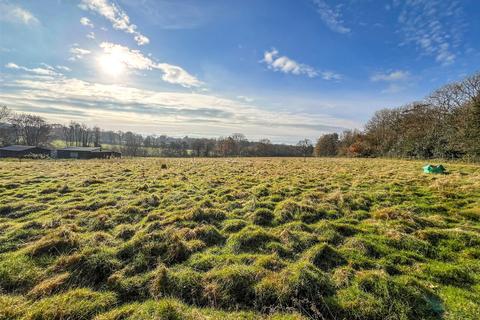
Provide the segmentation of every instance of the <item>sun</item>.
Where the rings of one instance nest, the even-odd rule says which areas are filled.
[[[101,71],[106,74],[113,77],[117,77],[125,73],[125,64],[121,56],[115,53],[111,53],[107,54],[103,54],[97,59],[98,65]]]

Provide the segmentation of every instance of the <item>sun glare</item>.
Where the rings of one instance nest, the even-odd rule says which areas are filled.
[[[98,59],[98,64],[101,71],[106,74],[110,76],[115,77],[122,75],[125,71],[125,65],[123,61],[120,56],[114,53],[110,53],[112,54],[105,54],[101,55]]]

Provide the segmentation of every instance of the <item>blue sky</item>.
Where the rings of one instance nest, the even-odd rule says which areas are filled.
[[[24,1],[0,0],[0,103],[18,111],[38,113],[53,122],[66,123],[73,120],[110,129],[134,130],[141,133],[216,137],[242,131],[249,139],[268,138],[276,142],[294,143],[302,138],[314,139],[322,133],[362,127],[376,110],[421,99],[434,89],[479,70],[480,2],[475,0],[452,1],[442,0],[242,0],[60,0]]]

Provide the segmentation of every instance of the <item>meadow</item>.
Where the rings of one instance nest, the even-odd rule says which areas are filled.
[[[480,312],[480,165],[446,163],[448,175],[432,175],[421,173],[425,162],[381,159],[354,159],[294,158],[171,159],[148,158],[86,161],[18,160],[0,161],[0,319],[277,319],[478,319]]]

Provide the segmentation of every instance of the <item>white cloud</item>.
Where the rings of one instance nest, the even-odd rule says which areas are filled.
[[[95,39],[95,33],[94,32],[90,32],[85,36],[89,39],[93,39],[91,40]]]
[[[139,50],[131,49],[125,46],[108,42],[102,42],[99,46],[103,49],[104,53],[109,55],[115,60],[125,65],[128,69],[146,70],[150,70],[154,67],[155,63],[149,58],[144,56]]]
[[[142,45],[148,44],[149,43],[149,39],[145,36],[140,34],[136,34],[138,35],[135,35],[134,39],[137,43],[137,44],[141,46]]]
[[[74,46],[69,49],[71,50],[69,50],[72,55],[69,59],[70,61],[74,61],[83,59],[84,57],[85,56],[91,54],[91,51],[86,49],[80,48],[75,45]]]
[[[252,137],[268,137],[278,141],[298,141],[299,137],[317,137],[320,133],[355,126],[353,122],[321,114],[303,114],[278,111],[268,111],[258,106],[220,97],[210,94],[171,92],[143,89],[118,85],[109,85],[84,81],[73,78],[60,77],[41,81],[33,79],[17,79],[0,85],[0,99],[16,110],[39,113],[54,121],[67,123],[71,119],[95,124],[112,129],[133,130],[144,133],[162,133],[178,135],[195,134],[205,136],[229,135],[233,132],[243,132]]]
[[[266,63],[269,69],[280,72],[288,74],[301,75],[305,75],[311,78],[320,76],[323,80],[337,80],[342,79],[340,75],[330,71],[321,71],[317,70],[309,65],[300,63],[286,56],[280,56],[279,52],[274,48],[269,51],[264,51],[264,59],[260,62]]]
[[[400,70],[395,70],[393,71],[385,72],[373,74],[369,79],[373,82],[382,82],[388,84],[386,88],[380,92],[388,94],[393,94],[398,93],[406,89],[406,82],[411,79],[411,75],[408,71]]]
[[[158,63],[154,67],[163,71],[164,73],[162,79],[167,82],[174,84],[178,84],[187,87],[198,87],[202,85],[200,81],[183,69],[181,67],[172,65],[165,63]]]
[[[245,102],[249,103],[254,102],[254,99],[246,96],[240,95],[236,97],[238,99]]]
[[[112,59],[130,69],[141,70],[148,70],[157,69],[163,71],[162,79],[168,83],[177,84],[186,87],[198,87],[202,85],[202,82],[179,66],[172,65],[165,63],[157,63],[148,57],[144,56],[141,51],[128,48],[128,47],[108,42],[104,42],[99,45],[103,50],[105,54],[109,55],[111,60]]]
[[[26,71],[26,72],[41,76],[52,76],[50,77],[57,76],[61,76],[62,74],[58,72],[52,67],[44,63],[40,64],[44,67],[42,68],[28,68],[24,66],[20,66],[12,62],[10,62],[5,65],[5,68],[9,69],[20,70]]]
[[[322,79],[327,80],[337,80],[337,81],[342,79],[342,77],[341,75],[331,71],[324,71],[320,73],[322,78]]]
[[[89,28],[94,28],[94,25],[89,18],[85,17],[83,17],[80,19],[80,23],[84,26],[91,27]]]
[[[417,0],[416,1],[394,2],[395,7],[401,7],[398,21],[401,27],[399,31],[404,36],[404,42],[400,45],[413,44],[425,56],[431,56],[439,63],[443,65],[449,65],[455,62],[457,56],[456,51],[461,44],[461,40],[466,24],[464,20],[461,4],[457,1],[445,1]]]
[[[318,76],[318,72],[312,67],[308,65],[299,63],[296,61],[286,56],[279,56],[278,50],[274,49],[265,52],[263,62],[267,64],[268,68],[269,68],[275,71],[279,71],[287,74],[302,75],[306,75],[309,77],[314,77]]]
[[[19,23],[27,25],[34,25],[39,24],[39,20],[29,11],[17,5],[10,4],[3,1],[0,5],[0,21],[15,23]]]
[[[371,76],[370,80],[376,82],[383,81],[388,82],[403,81],[408,79],[410,75],[409,72],[401,70],[397,70],[392,72],[384,73],[377,73]]]
[[[52,66],[45,63],[41,63],[39,64],[47,69],[51,70],[55,70],[56,69]]]
[[[339,33],[344,34],[352,32],[350,28],[344,26],[344,22],[342,19],[342,15],[340,10],[340,6],[333,8],[328,5],[325,0],[313,0],[313,3],[317,6],[317,11],[325,25],[333,31]]]
[[[58,65],[55,67],[59,70],[61,70],[69,72],[72,70],[70,68],[62,65]]]
[[[79,6],[84,10],[90,10],[97,13],[101,15],[111,22],[114,29],[121,30],[127,33],[134,35],[134,39],[138,45],[144,45],[149,43],[149,39],[137,31],[137,26],[131,23],[129,17],[126,12],[114,3],[107,0],[83,0]]]

